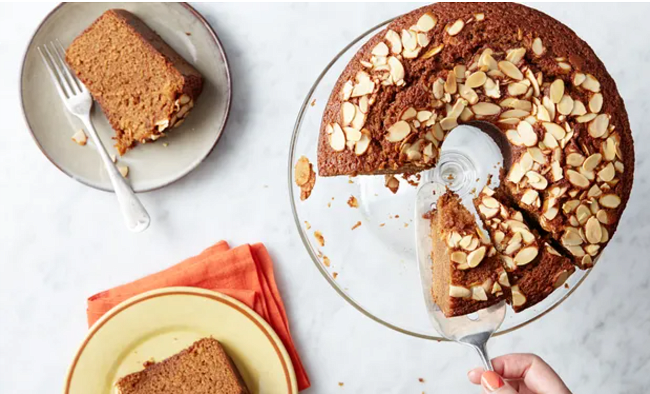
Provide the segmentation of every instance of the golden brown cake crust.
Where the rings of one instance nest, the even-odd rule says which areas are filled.
[[[446,135],[458,124],[479,120],[494,124],[507,138],[512,147],[502,183],[502,192],[510,206],[518,206],[541,237],[580,268],[590,268],[613,235],[630,195],[634,171],[634,147],[625,106],[613,80],[600,60],[589,46],[564,24],[536,10],[515,3],[436,3],[413,11],[394,20],[360,49],[338,79],[327,104],[320,129],[318,149],[318,173],[322,176],[415,172],[435,166]]]
[[[163,136],[165,131],[181,124],[193,106],[202,89],[203,80],[199,72],[181,57],[138,17],[125,10],[115,9],[107,11],[73,41],[66,51],[66,61],[98,102],[116,133],[116,148],[121,155],[139,142],[153,141]]]
[[[121,394],[248,394],[249,392],[235,366],[218,341],[212,338],[203,338],[179,353],[161,362],[147,363],[144,370],[123,377],[115,384]]]

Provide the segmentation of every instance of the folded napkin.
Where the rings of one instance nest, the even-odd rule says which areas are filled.
[[[96,294],[88,299],[87,317],[89,327],[114,306],[127,299],[144,292],[165,287],[182,286],[197,287],[217,291],[243,302],[265,319],[275,331],[284,344],[295,368],[299,391],[305,389],[311,385],[292,340],[285,308],[276,285],[273,270],[273,263],[263,244],[244,245],[231,249],[225,241],[221,241],[196,256],[187,259],[165,270],[127,284]]]

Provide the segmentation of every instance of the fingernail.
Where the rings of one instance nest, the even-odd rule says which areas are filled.
[[[496,373],[492,371],[487,371],[482,374],[481,381],[483,386],[490,392],[495,391],[503,386],[504,386],[504,382],[500,376]]]

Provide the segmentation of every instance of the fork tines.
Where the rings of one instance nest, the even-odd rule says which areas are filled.
[[[37,48],[60,95],[65,99],[85,91],[85,86],[77,80],[76,76],[70,71],[64,59],[65,56],[63,47],[58,39],[54,41]]]

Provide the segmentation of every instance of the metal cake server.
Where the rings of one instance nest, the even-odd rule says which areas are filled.
[[[438,198],[445,192],[446,185],[438,182],[430,182],[424,184],[419,188],[416,199],[416,246],[421,284],[427,311],[433,325],[440,334],[447,339],[470,346],[476,349],[480,356],[486,370],[493,370],[486,345],[490,337],[499,327],[505,318],[506,304],[504,300],[490,307],[469,315],[447,318],[433,300],[432,295],[432,286],[433,282],[431,253],[433,248],[433,243],[431,236],[430,219],[422,218],[424,214],[434,208]]]
[[[447,339],[473,347],[479,354],[486,370],[493,370],[486,345],[490,337],[500,326],[504,320],[506,312],[506,302],[504,301],[469,315],[447,318],[433,300],[432,293],[433,278],[432,273],[432,259],[433,241],[431,237],[430,219],[422,217],[427,213],[434,209],[439,197],[444,194],[448,187],[459,194],[461,198],[471,198],[473,193],[480,190],[490,178],[493,184],[498,184],[499,169],[507,152],[500,148],[498,143],[502,133],[496,133],[480,124],[458,126],[446,137],[438,165],[427,179],[432,181],[421,184],[416,197],[415,214],[416,249],[423,294],[427,311],[433,325],[440,334]],[[473,204],[464,204],[478,220]]]

